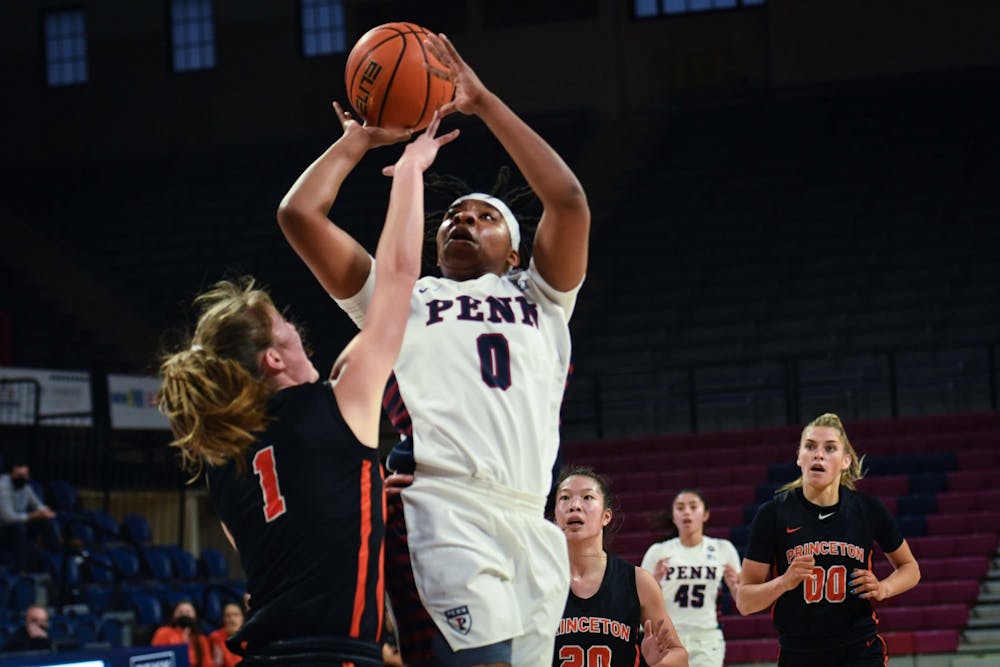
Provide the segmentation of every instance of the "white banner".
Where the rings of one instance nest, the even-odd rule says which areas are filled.
[[[0,380],[33,380],[38,383],[40,394],[38,413],[39,423],[44,426],[90,426],[94,423],[89,415],[93,412],[89,372],[7,367],[0,367]],[[0,423],[29,425],[35,422],[35,391],[30,383],[0,383]]]
[[[157,410],[155,398],[160,386],[159,378],[152,376],[123,375],[109,374],[108,379],[108,387],[111,428],[116,429],[169,430],[168,420]]]

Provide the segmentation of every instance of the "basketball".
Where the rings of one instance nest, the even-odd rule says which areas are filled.
[[[429,31],[415,24],[403,22],[394,22],[378,26],[363,34],[349,53],[345,73],[345,82],[350,102],[358,116],[369,124],[382,127],[422,129],[428,125],[436,109],[453,98],[454,83],[433,75],[424,65],[444,69],[440,62],[423,46],[423,40]]]

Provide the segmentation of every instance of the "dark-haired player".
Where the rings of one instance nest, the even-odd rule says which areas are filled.
[[[773,619],[780,639],[779,667],[883,667],[887,660],[885,643],[877,633],[877,616],[871,604],[902,593],[916,585],[921,575],[918,565],[891,515],[880,501],[854,491],[854,482],[862,476],[861,462],[838,416],[827,412],[809,423],[803,430],[796,458],[802,477],[780,489],[777,496],[760,507],[752,523],[750,540],[742,567],[737,605],[744,616],[773,605]],[[880,581],[872,570],[873,548],[877,542],[895,569],[889,576]]]
[[[560,531],[543,517],[558,445],[558,415],[570,359],[569,321],[586,271],[590,213],[580,182],[556,152],[480,81],[445,37],[433,35],[426,43],[448,71],[436,72],[456,82],[455,98],[442,111],[477,115],[500,141],[543,206],[528,267],[521,268],[520,227],[508,204],[490,194],[468,193],[452,202],[437,230],[437,262],[443,277],[422,277],[414,289],[404,342],[385,401],[389,412],[410,436],[414,481],[402,494],[413,572],[421,603],[435,625],[422,628],[394,585],[406,585],[405,572],[390,565],[387,577],[401,638],[401,651],[406,664],[465,665],[489,664],[548,665],[569,579],[565,541]],[[337,107],[344,135],[304,172],[282,202],[278,217],[283,233],[329,294],[360,324],[364,321],[373,280],[373,260],[358,243],[326,217],[345,178],[369,149],[392,141],[381,129],[359,125]],[[387,550],[393,552],[392,526],[388,527]]]
[[[605,551],[605,534],[613,519],[614,503],[607,481],[590,468],[574,467],[563,471],[556,485],[554,520],[566,536],[571,568],[570,591],[557,634],[552,667],[636,667],[641,655],[651,667],[688,667],[688,656],[667,613],[659,587],[651,574]]]

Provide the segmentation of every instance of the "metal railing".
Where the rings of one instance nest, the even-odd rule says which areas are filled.
[[[997,409],[998,403],[997,343],[964,346],[916,348],[702,365],[684,368],[650,367],[595,374],[577,372],[570,380],[563,407],[563,440],[637,436],[650,434],[758,428],[798,424],[823,412],[836,412],[849,421]]]

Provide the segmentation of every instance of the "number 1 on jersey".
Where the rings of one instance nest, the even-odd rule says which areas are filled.
[[[257,452],[253,459],[253,470],[259,477],[259,483],[263,496],[264,504],[263,508],[266,522],[271,522],[286,512],[285,498],[281,495],[274,455],[273,446],[269,446]]]

